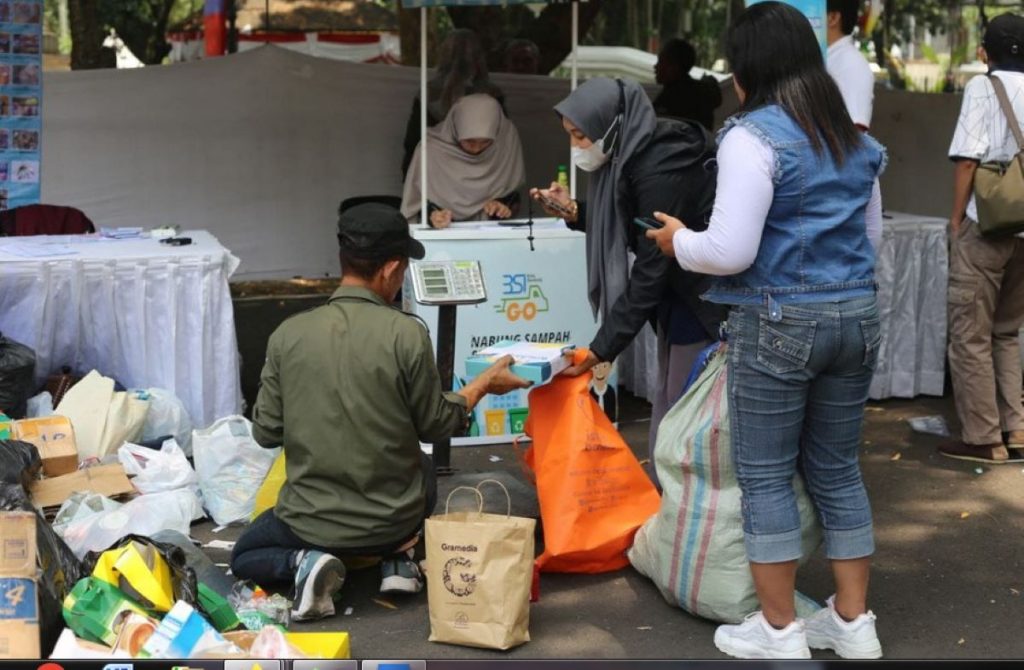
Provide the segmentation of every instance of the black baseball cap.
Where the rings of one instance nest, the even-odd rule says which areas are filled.
[[[991,20],[986,28],[983,39],[983,45],[993,60],[1006,59],[1017,61],[1024,61],[1024,17],[1013,14],[1003,14]]]
[[[366,203],[346,209],[339,217],[337,234],[340,246],[355,256],[368,259],[380,259],[402,257],[418,260],[424,257],[426,251],[420,242],[412,238],[408,222],[398,209],[381,203]]]

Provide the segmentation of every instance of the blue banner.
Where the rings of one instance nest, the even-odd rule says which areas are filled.
[[[42,26],[43,0],[0,0],[0,210],[39,203],[42,129],[41,105],[42,99]]]
[[[827,31],[826,0],[781,0],[797,9],[807,17],[817,37],[824,57],[827,52]],[[766,0],[746,0],[747,7]]]

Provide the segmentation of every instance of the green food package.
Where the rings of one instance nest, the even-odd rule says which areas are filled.
[[[121,622],[132,612],[147,617],[147,612],[119,589],[97,578],[89,577],[79,581],[63,603],[63,619],[76,635],[87,640],[113,646],[118,636]]]
[[[237,628],[243,624],[234,610],[225,598],[205,584],[200,582],[198,586],[199,601],[202,609],[209,617],[211,622],[219,632],[226,632]]]

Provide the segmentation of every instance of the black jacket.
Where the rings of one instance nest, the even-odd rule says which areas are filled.
[[[615,302],[589,348],[601,361],[612,361],[630,344],[646,322],[656,323],[660,313],[664,330],[669,326],[664,320],[673,303],[686,305],[697,318],[710,339],[717,339],[720,323],[725,319],[725,307],[702,301],[699,296],[710,287],[710,277],[682,270],[675,259],[662,254],[655,243],[645,237],[643,229],[632,222],[634,217],[651,217],[656,210],[678,217],[688,228],[698,231],[705,230],[714,204],[717,169],[715,161],[715,144],[712,136],[696,122],[660,119],[656,131],[648,145],[633,157],[624,170],[629,216],[619,224],[626,227],[629,247],[636,255],[625,293]],[[585,223],[585,208],[580,209],[579,221]]]

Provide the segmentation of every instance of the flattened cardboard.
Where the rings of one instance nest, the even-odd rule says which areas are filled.
[[[36,557],[36,515],[29,512],[0,512],[0,577],[15,577],[34,578],[37,572]]]
[[[30,490],[31,500],[38,507],[47,508],[59,506],[76,491],[83,491],[101,494],[109,497],[113,497],[135,492],[120,463],[87,468],[66,475],[34,482]]]
[[[39,451],[42,460],[44,474],[48,477],[56,477],[74,472],[78,469],[79,459],[73,427],[69,419],[62,416],[50,416],[18,421],[14,423],[14,438],[35,445]]]

